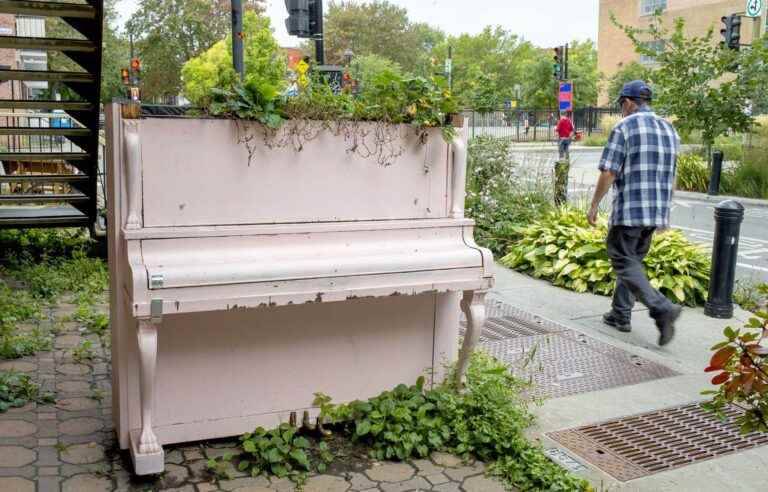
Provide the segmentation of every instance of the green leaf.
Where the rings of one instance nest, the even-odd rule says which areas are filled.
[[[356,429],[356,435],[359,436],[363,436],[369,433],[371,429],[371,425],[369,421],[367,420],[362,420],[364,421],[357,422]]]
[[[297,463],[303,467],[308,470],[310,467],[310,463],[306,454],[303,450],[299,449],[295,449],[290,452],[291,458]]]

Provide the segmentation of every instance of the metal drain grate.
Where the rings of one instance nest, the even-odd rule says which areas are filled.
[[[496,299],[491,299],[486,302],[487,317],[480,340],[481,343],[502,340],[510,338],[525,337],[549,334],[565,330],[565,327],[521,310]],[[460,335],[464,336],[466,321],[462,314]]]
[[[757,433],[741,436],[737,426],[732,422],[741,410],[731,406],[727,412],[728,420],[723,423],[713,415],[700,407],[699,402],[686,405],[618,419],[594,425],[554,432],[547,435],[608,474],[621,481],[626,481],[725,455],[768,444],[768,435]]]
[[[571,330],[567,330],[543,336],[507,339],[482,344],[483,348],[496,358],[510,365],[513,372],[521,378],[533,381],[531,395],[538,397],[552,398],[640,383],[662,378],[674,376],[679,374],[671,369]]]

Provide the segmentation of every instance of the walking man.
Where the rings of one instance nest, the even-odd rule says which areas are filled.
[[[608,191],[613,186],[613,201],[607,240],[607,251],[617,278],[611,311],[602,316],[605,323],[623,332],[631,332],[631,313],[636,298],[648,308],[660,333],[658,344],[663,347],[673,339],[675,329],[674,325],[683,310],[652,287],[644,271],[643,260],[649,250],[654,231],[669,228],[670,207],[675,179],[676,163],[680,142],[678,134],[672,125],[652,112],[649,106],[652,98],[651,89],[640,80],[625,84],[618,98],[624,117],[611,132],[599,165],[601,173],[588,216],[589,224],[596,225],[599,204]]]
[[[565,158],[569,159],[569,150],[572,137],[574,134],[574,127],[570,117],[570,113],[564,113],[561,117],[557,124],[556,129],[559,139],[559,157],[561,160]]]

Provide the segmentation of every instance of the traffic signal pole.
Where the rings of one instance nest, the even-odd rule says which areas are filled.
[[[318,14],[316,18],[316,30],[319,34],[315,41],[316,57],[318,65],[325,65],[324,46],[324,39],[323,10],[323,4],[322,0],[316,0],[316,9],[318,10]]]
[[[231,0],[232,43],[233,62],[235,70],[239,75],[242,81],[244,77],[244,55],[243,40],[244,36],[243,31],[243,17],[242,0]]]

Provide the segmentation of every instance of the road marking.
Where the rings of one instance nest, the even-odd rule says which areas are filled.
[[[746,264],[741,263],[737,263],[737,267],[739,267],[752,270],[764,272],[768,273],[768,268],[762,267]]]
[[[688,227],[673,225],[674,228],[686,231],[708,234],[709,235],[713,235],[714,233],[713,231],[709,231],[701,229],[692,228]],[[765,240],[756,238],[752,238],[745,236],[740,236],[740,239],[768,245],[768,240]]]

